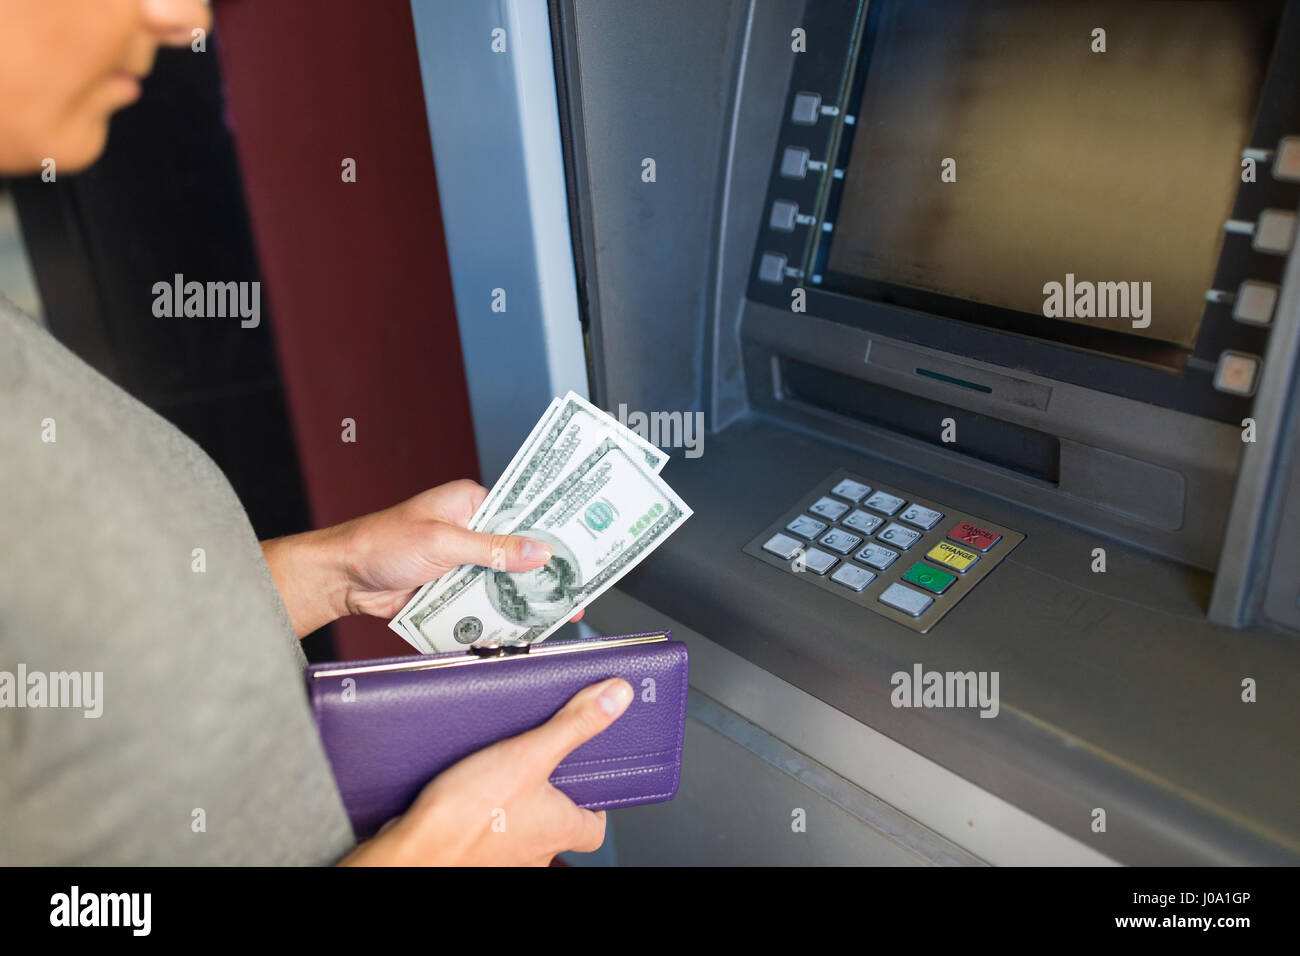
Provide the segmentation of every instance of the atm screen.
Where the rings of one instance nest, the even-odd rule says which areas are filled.
[[[857,76],[851,146],[839,207],[827,210],[834,227],[824,265],[824,287],[979,322],[995,314],[1020,313],[1019,331],[1176,367],[1194,345],[1242,173],[1242,148],[1249,145],[1279,13],[1279,4],[1164,0],[1083,3],[943,0],[874,2],[869,11]]]

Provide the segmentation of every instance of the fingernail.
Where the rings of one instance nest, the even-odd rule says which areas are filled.
[[[632,687],[626,681],[618,681],[602,692],[599,699],[602,708],[609,716],[616,716],[622,713],[631,702],[633,695]]]
[[[520,555],[522,559],[529,562],[536,561],[538,562],[549,561],[552,555],[551,549],[547,545],[531,540],[526,540],[521,547]]]

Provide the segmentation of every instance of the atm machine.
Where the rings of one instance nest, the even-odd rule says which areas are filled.
[[[1296,448],[1300,346],[1300,3],[890,0],[503,0],[481,4],[412,0],[483,475],[491,481],[552,395],[574,386],[619,417],[641,413],[674,456],[663,475],[696,512],[679,533],[589,610],[585,624],[606,634],[667,627],[690,645],[693,669],[684,777],[674,802],[611,813],[612,857],[621,863],[960,864],[1255,864],[1300,863],[1300,465]],[[495,289],[510,296],[504,313],[489,306]]]

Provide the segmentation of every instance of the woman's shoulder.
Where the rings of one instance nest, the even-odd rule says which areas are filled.
[[[0,444],[16,471],[26,463],[40,472],[54,466],[70,473],[93,463],[97,472],[109,476],[117,463],[148,466],[149,471],[166,473],[168,463],[176,465],[179,474],[221,475],[219,469],[197,445],[166,420],[80,358],[40,324],[0,295]]]

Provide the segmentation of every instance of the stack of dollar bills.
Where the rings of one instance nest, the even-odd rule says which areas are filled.
[[[535,570],[513,573],[492,566],[462,565],[421,588],[388,625],[423,654],[464,649],[469,645],[518,645],[542,641],[644,559],[693,513],[658,475],[669,456],[572,391],[551,404],[468,523],[469,529],[486,533],[522,535],[546,543],[552,550],[550,561]]]

